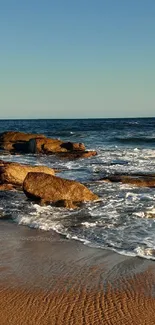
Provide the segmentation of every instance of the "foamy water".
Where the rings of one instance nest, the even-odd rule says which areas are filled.
[[[58,121],[56,126],[48,121],[47,125],[37,121],[37,132],[45,134],[52,137],[52,126],[53,128],[53,137],[58,137],[64,140],[83,142],[87,145],[88,149],[92,149],[97,150],[98,155],[89,159],[82,159],[74,161],[70,161],[60,160],[54,156],[26,155],[15,155],[5,154],[1,152],[0,159],[38,165],[46,165],[60,170],[60,176],[69,179],[73,179],[82,182],[100,197],[100,201],[93,203],[85,203],[77,210],[68,210],[64,208],[57,208],[49,206],[45,207],[40,206],[27,200],[24,193],[14,192],[0,192],[0,214],[3,216],[7,215],[12,218],[17,223],[47,231],[54,230],[59,233],[64,235],[68,238],[79,240],[86,244],[91,246],[111,249],[123,254],[155,259],[155,189],[151,188],[141,188],[117,183],[113,184],[100,181],[105,175],[117,173],[154,173],[155,169],[154,130],[154,121],[146,120],[128,120],[124,122],[116,120],[110,121],[99,120],[99,125],[90,120],[90,121],[79,122],[69,121],[68,122]],[[36,122],[32,122],[28,123],[24,122],[19,127],[15,121],[14,126],[21,131],[34,132]],[[8,128],[7,123],[5,128]]]

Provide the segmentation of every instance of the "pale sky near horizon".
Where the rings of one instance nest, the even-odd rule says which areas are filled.
[[[72,118],[113,117],[144,117],[155,116],[155,0],[59,0],[0,0],[0,28],[1,32],[0,47],[0,118]]]

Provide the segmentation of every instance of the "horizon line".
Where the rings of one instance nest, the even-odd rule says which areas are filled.
[[[21,118],[23,117],[15,118],[0,118],[0,121],[5,120],[85,120],[102,119],[151,119],[155,118],[155,116],[146,116],[142,117],[136,116],[138,117],[84,117],[64,118],[63,117],[59,118],[53,117],[52,119],[51,117],[37,118],[31,117],[33,118]]]

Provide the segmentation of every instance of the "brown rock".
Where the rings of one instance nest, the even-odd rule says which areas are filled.
[[[61,144],[61,148],[64,148],[68,150],[66,151],[85,151],[86,149],[84,144],[82,143],[78,143],[66,142]]]
[[[6,131],[8,132],[1,133],[0,136],[0,142],[10,142],[29,141],[30,139],[39,137],[40,138],[45,138],[45,136],[41,134],[36,134],[26,133],[14,131]]]
[[[13,184],[0,184],[0,191],[6,191],[13,190],[15,188]]]
[[[0,183],[3,184],[7,184],[5,183],[17,185],[22,185],[27,173],[32,172],[41,172],[53,175],[55,174],[54,170],[48,167],[44,166],[35,166],[25,165],[17,163],[7,162],[1,162],[0,167]]]
[[[57,139],[43,138],[38,138],[36,139],[31,139],[28,144],[28,151],[31,153],[44,153],[49,152],[47,153],[58,151],[60,150],[60,146],[63,142],[62,141]]]
[[[66,149],[61,148],[61,144],[64,143],[60,140],[56,139],[46,139],[46,140],[43,146],[43,152],[47,154],[53,153],[61,151],[66,151]]]
[[[80,143],[62,142],[61,140],[55,139],[46,139],[42,147],[43,152],[47,154],[60,153],[67,152],[71,153],[70,152],[78,151],[82,152],[81,151],[85,150],[85,146],[84,145]]]
[[[83,185],[75,181],[63,179],[59,177],[54,176],[43,173],[28,173],[24,181],[23,185],[23,189],[26,195],[30,198],[34,200],[38,200],[44,202],[52,202],[58,204],[67,204],[71,206],[76,205],[76,202],[90,201],[97,200],[98,196],[94,194],[87,188]]]
[[[142,176],[136,175],[111,175],[103,179],[104,181],[117,182],[122,182],[124,184],[131,184],[136,186],[145,187],[155,187],[155,176],[145,175],[140,175]]]
[[[85,147],[84,144],[80,143],[64,142],[60,141],[62,140],[46,138],[42,139],[36,138],[38,139],[31,139],[28,144],[28,152],[35,153],[55,154],[56,153],[65,153],[68,155],[73,154],[76,158],[81,157],[82,153],[84,158],[85,157],[92,154],[89,152],[85,151]],[[73,159],[71,158],[73,157],[69,156],[67,157]]]
[[[13,149],[13,143],[9,142],[3,142],[5,143],[0,143],[0,149],[2,149],[8,151],[12,151]]]
[[[37,134],[28,134],[20,132],[9,131],[1,134],[0,135],[0,149],[2,149],[16,153],[16,152],[27,153],[32,153],[55,154],[59,154],[60,159],[61,158],[74,159],[83,158],[87,158],[93,156],[94,156],[98,153],[95,151],[88,151],[84,150],[86,149],[83,143],[64,142],[58,139],[55,139],[47,138],[43,135]]]
[[[1,133],[0,136],[0,148],[5,150],[12,151],[20,151],[27,152],[27,143],[30,139],[35,138],[45,138],[45,136],[40,134],[30,134],[21,132],[11,131],[6,131],[8,132]]]

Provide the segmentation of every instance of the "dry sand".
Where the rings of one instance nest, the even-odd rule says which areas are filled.
[[[91,325],[98,325],[102,324],[113,325],[145,325],[155,325],[155,262],[139,258],[126,257],[107,250],[95,249],[87,247],[76,241],[70,241],[55,234],[50,232],[45,232],[1,221],[0,234],[0,242],[1,246],[0,257],[0,325],[22,325],[26,324],[33,325]]]

